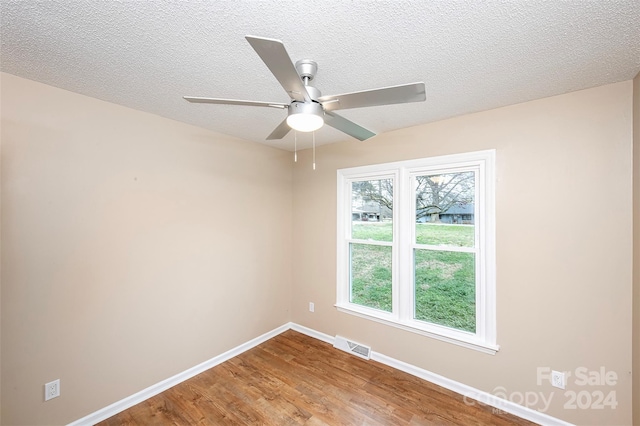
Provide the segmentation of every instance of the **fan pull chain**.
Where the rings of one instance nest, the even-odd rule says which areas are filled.
[[[316,159],[315,142],[315,132],[316,131],[312,132],[312,136],[313,152],[313,170],[316,170],[316,164],[315,157]]]
[[[294,162],[297,162],[297,131],[294,131]]]

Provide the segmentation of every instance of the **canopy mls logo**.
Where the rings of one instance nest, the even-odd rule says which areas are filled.
[[[590,370],[585,367],[579,367],[574,370],[574,372],[568,371],[564,372],[566,379],[573,377],[575,378],[574,385],[579,386],[616,386],[619,377],[615,371],[607,371],[603,365],[599,370]],[[537,385],[540,386],[546,381],[551,382],[551,368],[547,367],[537,367]]]
[[[540,391],[528,391],[524,392],[516,391],[509,393],[505,387],[501,386],[496,386],[490,394],[483,393],[481,394],[465,394],[463,398],[466,405],[472,405],[478,404],[482,406],[492,406],[492,412],[496,414],[508,412],[508,402],[523,406],[543,413],[548,410],[554,396],[554,392],[547,394]]]
[[[614,387],[618,381],[618,375],[615,371],[607,370],[603,365],[597,370],[590,370],[586,367],[579,367],[572,371],[563,372],[568,383],[572,383],[574,387],[599,387],[596,389],[568,390],[564,392],[565,400],[564,409],[591,409],[595,410],[614,409],[618,406],[616,391],[605,388],[608,387]],[[537,367],[537,385],[540,386],[546,382],[551,383],[552,379],[551,368],[547,367]]]
[[[601,367],[596,370],[591,370],[586,367],[579,367],[574,370],[563,372],[566,383],[569,387],[583,387],[583,389],[577,390],[570,389],[563,392],[564,402],[563,409],[593,410],[616,409],[618,404],[616,391],[610,388],[615,386],[618,382],[618,374],[614,371]],[[479,394],[472,393],[464,395],[465,404],[472,405],[478,404],[493,406],[493,413],[506,411],[507,402],[517,404],[543,413],[547,412],[557,392],[534,390],[509,392],[504,386],[496,386],[490,394],[485,393]],[[552,385],[552,369],[548,367],[538,367],[536,373],[536,386],[547,386]]]

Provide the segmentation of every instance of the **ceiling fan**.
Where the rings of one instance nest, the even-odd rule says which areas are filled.
[[[424,82],[420,82],[336,95],[322,96],[319,90],[309,84],[313,79],[317,71],[317,63],[312,60],[300,60],[294,65],[283,44],[280,40],[251,36],[245,36],[248,41],[291,98],[291,103],[251,101],[230,99],[184,96],[184,100],[194,103],[202,103],[255,106],[288,109],[288,115],[267,138],[267,140],[282,139],[292,129],[303,132],[312,132],[322,127],[324,123],[361,141],[376,136],[373,132],[335,113],[335,110],[424,101],[426,99]]]

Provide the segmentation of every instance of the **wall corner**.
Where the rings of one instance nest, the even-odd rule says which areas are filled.
[[[632,332],[632,392],[633,424],[640,424],[640,72],[633,80],[633,104],[632,109],[633,141],[632,145],[633,159],[632,171],[633,241],[633,262],[632,281],[633,285]]]

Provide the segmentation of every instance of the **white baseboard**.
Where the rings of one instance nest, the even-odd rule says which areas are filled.
[[[131,407],[168,389],[256,346],[289,329],[290,329],[333,345],[335,338],[326,334],[295,323],[290,322],[193,367],[112,404],[71,423],[67,426],[88,426],[93,425]],[[372,350],[371,359],[420,378],[455,392],[474,400],[536,423],[551,426],[571,426],[570,423],[512,402],[421,368],[398,360]]]
[[[543,413],[515,403],[445,377],[413,365],[398,360],[372,350],[371,353],[371,359],[394,368],[425,380],[452,391],[458,393],[482,404],[488,405],[530,421],[547,426],[571,426],[572,424]],[[328,343],[333,344],[335,339],[334,337],[295,323],[291,323],[291,329]]]
[[[334,336],[330,336],[326,334],[295,323],[290,323],[290,328],[295,331],[299,332],[306,335],[333,345],[335,338]]]
[[[291,328],[291,323],[287,323],[279,327],[221,354],[151,386],[84,417],[69,424],[68,426],[88,426],[93,425],[125,410],[158,394],[207,370],[244,352]]]
[[[473,400],[485,405],[488,405],[530,421],[547,426],[569,426],[572,424],[546,414],[518,404],[453,380],[429,371],[373,351],[372,350],[371,359],[394,368],[405,372],[455,392],[464,396],[469,400]]]

